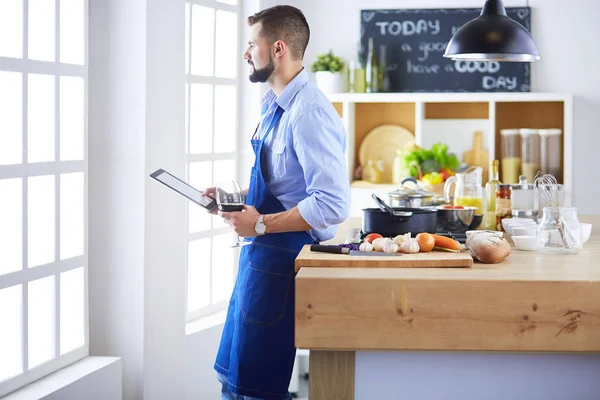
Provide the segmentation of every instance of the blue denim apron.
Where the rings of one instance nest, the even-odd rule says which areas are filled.
[[[294,341],[294,301],[295,297],[294,266],[295,259],[303,246],[315,242],[307,232],[286,232],[259,236],[251,239],[253,243],[242,247],[235,286],[230,301],[224,328],[214,367],[216,371],[228,377],[229,389],[235,393],[267,400],[280,400],[288,397],[288,389],[296,351]],[[246,203],[255,207],[261,215],[286,211],[280,202],[269,191],[265,183],[260,157],[264,142],[283,114],[283,109],[278,107],[263,139],[251,139],[255,156]]]

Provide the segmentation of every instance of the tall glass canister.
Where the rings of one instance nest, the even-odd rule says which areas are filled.
[[[518,178],[520,174],[521,164],[521,141],[518,129],[500,129],[502,150],[501,161],[501,166],[502,170],[501,177],[501,182],[508,184],[518,183]]]
[[[561,166],[562,154],[562,133],[561,129],[539,129],[539,133],[541,141],[541,169],[543,173],[550,174],[556,178],[558,182],[562,182],[562,170]]]
[[[521,151],[522,155],[521,173],[526,176],[528,182],[533,182],[536,174],[541,170],[540,138],[538,129],[520,129],[519,133],[521,137],[522,145]]]

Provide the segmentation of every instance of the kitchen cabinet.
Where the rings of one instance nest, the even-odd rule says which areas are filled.
[[[358,165],[358,152],[361,144],[367,134],[377,126],[388,124],[400,125],[414,133],[416,144],[427,148],[438,142],[446,143],[451,151],[462,161],[463,153],[472,147],[474,131],[482,131],[484,148],[488,151],[491,159],[501,159],[501,143],[500,130],[511,128],[557,128],[562,130],[562,151],[560,163],[560,174],[555,178],[566,187],[565,203],[570,206],[573,177],[573,96],[567,93],[379,93],[373,94],[351,93],[329,94],[330,100],[342,118],[348,134],[347,160],[348,164],[348,177],[352,181],[353,173]],[[381,186],[367,185],[362,182],[353,182],[353,191],[366,194],[378,190],[381,195],[390,189],[391,181]],[[358,197],[365,198],[361,193]]]

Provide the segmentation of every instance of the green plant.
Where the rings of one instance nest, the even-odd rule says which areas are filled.
[[[344,63],[341,58],[334,55],[332,49],[328,53],[324,54],[318,55],[318,59],[311,65],[312,72],[325,71],[333,72],[337,72],[341,71],[344,67]]]

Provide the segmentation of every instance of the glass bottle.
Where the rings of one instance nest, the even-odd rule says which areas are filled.
[[[550,254],[577,254],[581,248],[583,243],[581,227],[577,217],[577,209],[573,207],[544,207],[542,220],[538,228],[538,250],[543,253]]]
[[[379,55],[378,78],[378,92],[391,92],[391,83],[389,73],[387,69],[387,45],[379,45]]]
[[[512,214],[511,195],[511,184],[497,184],[496,195],[496,230],[503,231],[502,219],[506,218],[510,218]]]
[[[366,166],[363,170],[363,180],[373,183],[382,183],[382,171],[378,168],[373,160],[369,159]]]
[[[374,40],[372,37],[368,39],[368,47],[366,65],[366,93],[376,93],[378,90],[378,74],[377,59],[374,48]]]
[[[497,225],[496,214],[496,195],[497,185],[501,183],[499,179],[499,161],[494,159],[491,163],[490,168],[489,179],[485,186],[486,200],[485,228],[489,230],[496,230]]]

